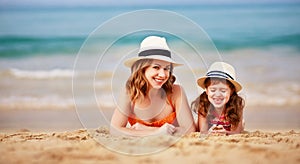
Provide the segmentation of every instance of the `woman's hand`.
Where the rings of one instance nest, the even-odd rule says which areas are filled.
[[[164,125],[157,129],[157,134],[160,135],[172,135],[174,134],[176,130],[174,125],[167,123],[164,124]]]
[[[137,123],[132,126],[129,128],[136,130],[152,130],[154,133],[154,135],[173,135],[175,133],[176,129],[174,125],[167,123],[166,122],[163,126],[159,127],[151,127],[138,123]]]
[[[149,127],[143,124],[140,123],[136,123],[130,127],[131,129],[140,130],[148,130],[152,128],[153,127]]]

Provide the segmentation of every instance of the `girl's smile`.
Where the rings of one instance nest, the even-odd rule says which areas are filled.
[[[207,87],[207,91],[208,99],[211,103],[216,109],[223,109],[226,103],[229,101],[231,93],[231,90],[228,85],[220,81],[220,82],[213,84]]]

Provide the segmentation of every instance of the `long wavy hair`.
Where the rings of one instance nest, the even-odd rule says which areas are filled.
[[[244,107],[244,99],[238,95],[234,86],[230,81],[217,78],[207,78],[204,83],[206,88],[212,84],[224,83],[228,85],[231,90],[231,95],[229,101],[225,104],[225,108],[223,112],[225,115],[225,120],[230,122],[230,123],[233,127],[233,129],[237,127],[238,124],[241,120],[242,111]],[[191,107],[196,113],[197,111],[199,116],[200,115],[207,118],[207,120],[211,119],[214,117],[210,111],[215,110],[213,106],[208,100],[208,96],[205,91],[203,93],[192,102]]]
[[[150,84],[146,78],[145,76],[145,72],[148,67],[152,64],[153,60],[154,59],[142,59],[137,61],[132,65],[131,70],[131,75],[128,79],[126,83],[126,89],[127,93],[130,97],[131,101],[142,100],[143,100],[148,93],[150,88]],[[165,84],[163,84],[162,88],[163,88],[167,96],[171,94],[172,93],[173,85],[176,79],[172,74],[173,70],[173,68],[172,63],[171,65],[169,77]],[[164,93],[162,93],[163,97]]]

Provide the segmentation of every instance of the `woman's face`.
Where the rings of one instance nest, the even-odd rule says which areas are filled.
[[[206,92],[208,96],[208,99],[213,106],[217,109],[223,109],[226,103],[229,101],[231,93],[231,90],[228,84],[226,84],[226,81],[215,80],[214,79],[208,87],[207,86]]]
[[[145,76],[149,83],[151,87],[156,89],[160,89],[162,86],[168,79],[170,75],[171,64],[169,62],[158,60],[153,60],[153,61],[149,67],[145,70]]]

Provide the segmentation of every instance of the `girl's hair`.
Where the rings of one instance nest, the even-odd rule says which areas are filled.
[[[154,59],[142,59],[137,61],[132,65],[131,70],[131,75],[128,79],[126,83],[126,88],[127,94],[129,94],[131,101],[135,102],[138,98],[142,100],[147,94],[149,90],[150,85],[148,81],[145,76],[145,72],[148,67],[152,64],[153,60]],[[167,95],[167,96],[171,94],[172,93],[173,85],[176,79],[172,74],[173,70],[173,67],[171,63],[169,78],[165,84],[164,83],[162,87]],[[164,93],[161,94],[164,95]]]
[[[230,124],[234,127],[232,128],[236,128],[238,124],[241,120],[242,111],[244,107],[244,99],[237,94],[234,86],[230,81],[217,78],[207,78],[204,83],[206,88],[212,84],[217,84],[221,82],[224,83],[228,84],[230,89],[231,89],[231,95],[229,101],[226,103],[225,108],[224,115],[225,113],[225,119],[230,122]],[[213,118],[210,111],[214,110],[214,108],[209,101],[206,92],[204,91],[201,95],[194,100],[191,105],[192,109],[196,112],[209,120],[209,119]]]

